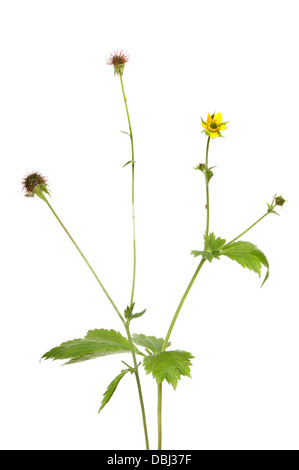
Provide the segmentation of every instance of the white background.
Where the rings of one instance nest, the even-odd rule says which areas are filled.
[[[201,249],[205,222],[205,193],[203,175],[192,168],[204,160],[206,138],[202,133],[200,117],[219,110],[230,124],[224,138],[210,142],[210,164],[217,167],[211,183],[211,228],[217,235],[231,240],[263,214],[276,191],[288,200],[279,217],[271,215],[244,237],[262,248],[270,261],[270,279],[261,290],[258,276],[228,259],[205,264],[185,304],[171,338],[173,347],[193,353],[192,379],[182,378],[176,391],[166,384],[163,389],[163,448],[168,449],[299,449],[298,257],[298,2],[294,1],[105,1],[27,1],[1,0],[0,31],[1,273],[1,449],[144,449],[144,438],[134,377],[126,376],[108,406],[98,415],[103,392],[129,357],[113,356],[62,368],[59,362],[38,361],[44,352],[66,340],[81,337],[91,328],[112,328],[125,333],[117,316],[84,263],[42,200],[23,198],[20,182],[27,171],[39,170],[49,178],[53,206],[78,243],[121,310],[129,303],[132,276],[131,167],[121,168],[130,158],[130,139],[119,131],[128,129],[119,80],[105,63],[110,51],[124,48],[131,56],[123,75],[135,140],[136,163],[137,309],[147,308],[147,313],[132,325],[134,332],[164,337],[172,317],[198,262],[189,255],[192,249]],[[141,373],[152,450],[156,448],[156,384],[141,368]]]

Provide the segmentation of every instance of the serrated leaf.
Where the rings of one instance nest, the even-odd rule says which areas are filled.
[[[193,357],[191,354],[185,351],[177,350],[172,351],[164,351],[154,355],[150,355],[145,357],[143,361],[143,364],[147,374],[151,373],[156,380],[158,384],[166,380],[170,384],[171,384],[175,390],[178,382],[182,375],[185,376],[191,377],[190,370],[191,363],[190,361]]]
[[[213,232],[209,234],[208,235],[207,239],[205,242],[205,250],[203,251],[192,250],[191,252],[195,257],[200,256],[201,256],[206,259],[210,262],[212,262],[213,258],[219,259],[220,251],[221,248],[225,245],[226,241],[226,240],[221,238],[221,237],[216,238],[215,234]]]
[[[219,237],[216,238],[215,234],[212,231],[210,234],[209,232],[206,242],[206,250],[210,252],[218,251],[225,245],[226,241],[226,240]]]
[[[108,386],[107,390],[106,391],[103,395],[103,399],[100,407],[98,412],[100,413],[100,412],[106,405],[109,401],[113,395],[118,385],[121,380],[126,374],[128,371],[129,373],[129,369],[125,369],[121,371],[121,372]]]
[[[114,330],[98,329],[93,330],[89,330],[84,338],[76,339],[61,343],[61,345],[52,349],[44,354],[41,358],[57,360],[70,359],[66,364],[70,364],[88,360],[103,356],[122,353],[126,353],[131,351],[129,341],[119,333]],[[136,348],[135,352],[140,353]]]
[[[228,257],[231,259],[236,261],[245,268],[252,270],[258,274],[261,278],[261,273],[262,265],[264,265],[267,269],[266,275],[261,286],[265,283],[269,276],[269,264],[267,259],[263,252],[257,248],[257,246],[249,242],[243,241],[239,241],[227,245],[223,247],[220,254]]]
[[[192,250],[191,253],[194,257],[201,256],[204,258],[205,258],[210,262],[212,261],[214,257],[213,253],[206,251],[202,251]]]
[[[143,334],[133,334],[132,337],[133,342],[138,345],[150,350],[153,354],[157,354],[157,353],[161,352],[164,344],[164,339],[162,338],[157,338],[154,336],[147,336]],[[167,345],[168,348],[171,344],[170,341]]]

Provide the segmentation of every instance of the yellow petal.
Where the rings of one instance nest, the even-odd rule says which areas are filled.
[[[210,137],[214,139],[218,137],[219,137],[218,132],[217,133],[211,132],[210,133]]]
[[[211,117],[209,113],[207,119],[206,125],[207,123],[207,127],[210,123],[211,121]]]
[[[224,130],[228,128],[229,127],[226,127],[223,123],[220,127],[220,130]]]
[[[219,125],[221,124],[222,120],[223,120],[222,115],[221,113],[217,113],[214,117],[214,121]]]
[[[202,120],[202,127],[207,130],[207,126]]]

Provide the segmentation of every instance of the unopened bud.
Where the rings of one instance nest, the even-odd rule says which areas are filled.
[[[279,196],[275,198],[275,204],[279,206],[283,206],[286,201],[285,200],[282,196]]]

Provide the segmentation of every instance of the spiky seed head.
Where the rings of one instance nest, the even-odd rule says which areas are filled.
[[[39,173],[39,172],[35,171],[34,172],[28,173],[24,178],[22,182],[24,192],[25,191],[26,192],[25,197],[34,197],[35,194],[40,197],[42,196],[41,192],[45,192],[50,195],[48,188],[47,178],[43,176]]]
[[[129,60],[129,56],[123,50],[119,51],[118,50],[111,53],[110,52],[110,56],[107,62],[108,65],[112,65],[114,68],[114,75],[122,75],[124,70],[125,65],[128,61]]]

